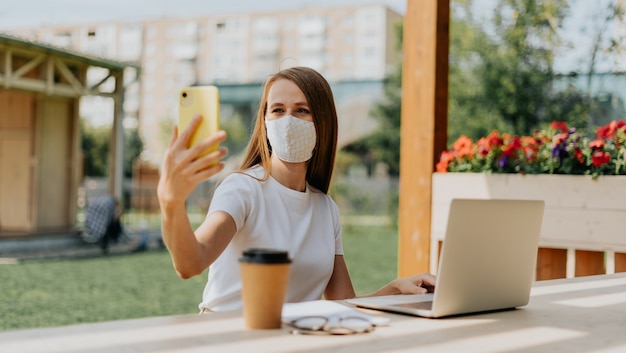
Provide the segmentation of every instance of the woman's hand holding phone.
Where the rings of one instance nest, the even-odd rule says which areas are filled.
[[[205,86],[203,87],[188,87],[181,90],[179,97],[179,116],[178,123],[174,130],[173,135],[166,152],[157,189],[158,197],[162,207],[172,204],[184,204],[187,198],[198,184],[220,172],[225,166],[219,161],[227,155],[227,149],[218,145],[226,139],[226,132],[219,130],[219,97],[216,86]]]
[[[202,116],[196,116],[191,121],[188,127],[179,134],[176,126],[173,135],[166,152],[157,189],[157,193],[161,204],[171,202],[184,203],[188,196],[198,184],[220,172],[224,168],[224,164],[219,161],[227,155],[227,148],[217,146],[226,139],[226,133],[220,130],[192,146],[188,147],[192,136],[202,122]],[[205,154],[206,149],[214,149],[212,153]]]

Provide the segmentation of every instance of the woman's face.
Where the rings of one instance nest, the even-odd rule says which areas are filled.
[[[296,84],[289,80],[285,79],[277,79],[271,86],[268,92],[267,103],[267,109],[265,118],[268,120],[274,120],[289,115],[308,121],[313,121],[313,115],[306,99],[303,93]]]

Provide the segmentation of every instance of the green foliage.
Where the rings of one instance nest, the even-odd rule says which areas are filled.
[[[100,177],[108,175],[110,146],[110,141],[112,132],[110,128],[106,127],[94,127],[87,122],[81,119],[80,125],[81,131],[81,145],[84,161],[84,168],[83,172],[85,176]],[[132,174],[132,169],[134,161],[138,158],[143,150],[143,143],[140,137],[137,129],[128,129],[125,131],[124,144],[124,162],[123,160],[124,175],[129,178]]]
[[[491,98],[484,101],[499,112],[503,119],[511,124],[516,134],[529,134],[543,118],[542,111],[547,107],[560,102],[552,99],[551,84],[554,78],[552,70],[554,54],[552,50],[560,45],[560,40],[557,34],[557,25],[563,21],[568,5],[566,0],[537,1],[533,0],[501,0],[496,7],[493,19],[494,31],[497,35],[479,51],[483,63],[478,69],[485,91],[485,96]]]
[[[544,127],[551,121],[558,120],[577,127],[579,133],[586,134],[596,126],[591,116],[603,114],[601,105],[587,94],[571,86],[563,87],[556,82],[560,79],[553,71],[555,53],[566,44],[559,36],[557,31],[569,13],[569,0],[498,0],[491,18],[487,21],[474,19],[472,0],[453,0],[450,27],[448,140],[452,141],[463,135],[476,140],[495,131],[507,131],[515,135],[532,134],[534,130]],[[380,126],[377,132],[345,147],[345,151],[358,155],[362,162],[371,168],[378,160],[389,164],[390,175],[398,175],[399,170],[401,87],[401,68],[397,67],[385,80],[385,99],[372,110],[371,114],[378,119]],[[614,51],[622,45],[618,39],[604,40],[605,33],[599,30],[593,39],[600,47],[609,45],[605,51]],[[623,17],[624,11],[615,6],[608,6],[603,24],[613,22]],[[595,49],[589,60],[593,63],[599,50]],[[402,32],[400,26],[397,35],[401,44]]]
[[[339,175],[345,175],[348,171],[348,170],[351,165],[358,164],[360,161],[359,157],[355,154],[342,149],[342,150],[337,151],[335,159],[334,176]]]
[[[238,114],[236,114],[220,120],[220,128],[227,132],[227,138],[222,145],[227,148],[230,155],[234,155],[243,152],[250,138],[250,132],[247,125],[244,123],[244,119]]]
[[[387,75],[384,85],[384,99],[374,107],[370,113],[379,123],[378,129],[373,133],[358,140],[343,148],[344,153],[352,154],[358,157],[361,163],[367,166],[370,174],[377,162],[385,162],[389,167],[389,174],[395,176],[399,176],[400,150],[400,129],[401,107],[402,91],[401,93],[402,65],[398,65],[391,73]],[[400,22],[396,27],[396,49],[401,50],[402,46],[403,26]]]
[[[139,134],[137,129],[128,129],[125,131],[124,152],[124,175],[127,177],[132,177],[133,165],[135,161],[141,154],[143,150],[143,142]]]
[[[344,226],[344,234],[343,238],[345,258],[352,280],[357,295],[364,295],[375,291],[388,283],[397,277],[397,251],[398,237],[397,228],[380,226],[370,226],[366,225],[354,226]]]
[[[81,128],[81,144],[84,160],[83,165],[84,171],[84,175],[89,176],[103,176],[107,175],[109,146],[110,133],[110,129],[102,128],[95,128],[81,118],[80,124]]]
[[[378,162],[382,162],[388,165],[389,169],[389,174],[395,176],[399,175],[400,147],[401,90],[402,68],[399,64],[394,71],[387,75],[384,84],[384,99],[374,107],[370,114],[378,121],[379,125],[375,132],[350,144],[344,148],[344,152],[356,154],[364,164],[369,168],[370,172]],[[397,42],[401,44],[402,30],[401,23],[396,28],[397,36],[401,39]]]
[[[491,104],[487,104],[488,98],[485,87],[481,84],[482,78],[478,68],[483,64],[482,57],[490,52],[486,45],[490,40],[484,30],[482,24],[474,20],[471,8],[471,1],[458,1],[453,3],[453,16],[450,26],[449,83],[448,122],[448,141],[463,134],[473,138],[486,135],[493,129],[510,131],[510,125],[505,121]]]
[[[3,293],[0,297],[0,329],[9,329],[45,327],[163,315],[190,313],[195,313],[206,281],[206,275],[199,276],[183,281],[176,274],[172,267],[170,257],[165,251],[127,255],[103,257],[87,259],[25,262],[21,264],[4,266],[0,272],[0,281],[3,285]]]
[[[564,20],[568,12],[568,0],[539,1],[531,0],[500,0],[497,4],[490,22],[494,29],[487,31],[486,26],[474,20],[471,10],[471,1],[458,1],[453,4],[460,15],[454,17],[451,23],[450,48],[450,80],[449,139],[455,139],[463,134],[474,139],[487,135],[493,130],[508,131],[514,134],[530,134],[542,125],[553,120],[560,120],[576,126],[583,132],[587,129],[587,118],[594,104],[583,92],[570,88],[563,90],[554,89],[556,76],[553,70],[554,54],[563,43],[557,34],[558,27]]]
[[[363,189],[357,185],[354,185],[350,183],[346,183],[334,182],[331,195],[336,202],[341,205],[342,212],[347,213],[362,213],[373,214],[378,212],[381,210],[377,210],[378,202],[376,195],[370,192],[363,192]]]

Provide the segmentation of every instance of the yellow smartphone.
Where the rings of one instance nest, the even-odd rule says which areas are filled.
[[[196,86],[186,87],[181,90],[179,94],[178,115],[178,129],[179,135],[189,125],[194,116],[200,115],[204,118],[192,137],[188,147],[195,145],[203,139],[218,131],[220,122],[220,115],[219,92],[217,86]],[[216,150],[218,146],[208,149],[201,154],[202,156]]]

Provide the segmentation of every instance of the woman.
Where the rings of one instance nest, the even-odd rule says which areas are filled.
[[[355,294],[343,255],[340,220],[337,206],[327,193],[333,169],[337,142],[337,116],[330,86],[320,74],[309,68],[295,67],[278,72],[266,82],[261,100],[254,131],[243,161],[238,171],[227,176],[215,191],[207,217],[194,234],[185,210],[185,200],[197,184],[221,171],[224,164],[213,165],[228,153],[222,148],[206,156],[198,158],[201,151],[226,139],[225,133],[220,131],[196,146],[187,148],[190,137],[200,121],[198,117],[178,138],[176,129],[168,149],[158,187],[158,195],[161,207],[163,238],[170,252],[175,269],[183,279],[202,273],[209,266],[209,277],[200,310],[222,311],[241,308],[241,283],[238,260],[244,249],[256,247],[287,249],[292,262],[286,301],[291,302],[320,299],[322,295],[329,300],[352,298]],[[371,295],[383,295],[405,293],[423,293],[434,287],[434,275],[424,274],[395,280]]]

